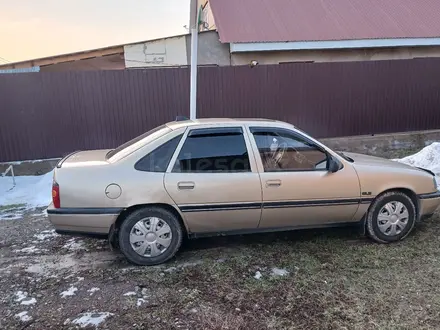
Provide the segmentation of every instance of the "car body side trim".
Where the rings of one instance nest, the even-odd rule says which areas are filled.
[[[215,204],[205,204],[183,205],[179,205],[179,209],[183,212],[197,212],[216,211],[239,210],[244,210],[266,208],[264,209],[283,208],[305,207],[324,206],[331,206],[350,205],[371,203],[374,198],[352,198],[354,199],[320,200],[298,201],[280,201],[260,203],[251,203],[247,202],[241,203]],[[118,214],[122,212],[124,208],[61,208],[57,209],[48,209],[47,214],[70,215],[75,214],[82,215],[91,214],[89,215],[106,214]],[[434,196],[430,195],[422,199],[436,198],[440,197],[440,192]]]
[[[279,208],[300,207],[321,206],[346,205],[359,204],[360,200],[359,197],[355,199],[350,199],[328,200],[320,200],[298,201],[289,201],[271,202],[267,202],[263,203],[263,208]]]
[[[124,208],[59,208],[57,209],[48,209],[47,212],[48,214],[69,215],[75,214],[82,215],[88,215],[86,214],[94,215],[105,214],[114,215],[118,214],[122,212]]]
[[[418,195],[419,199],[431,199],[440,198],[440,191],[435,192],[426,194],[422,194]]]
[[[258,209],[262,207],[262,203],[239,203],[231,204],[233,203],[229,204],[209,204],[187,205],[179,205],[180,210],[183,212],[187,212],[216,211],[233,210],[256,209]]]
[[[373,198],[352,198],[350,199],[322,200],[294,201],[279,201],[259,203],[247,203],[249,202],[242,203],[220,204],[210,204],[178,205],[179,208],[183,213],[190,212],[223,211],[228,210],[242,210],[264,208],[264,209],[279,208],[307,207],[322,206],[337,206],[344,205],[367,204],[372,202]]]

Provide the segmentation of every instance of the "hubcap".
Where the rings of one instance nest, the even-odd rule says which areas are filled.
[[[144,257],[155,257],[160,255],[165,252],[171,243],[172,237],[171,227],[162,219],[155,217],[148,217],[137,222],[133,227],[130,233],[130,244],[135,252]]]
[[[393,201],[386,204],[382,207],[379,213],[378,218],[378,226],[380,231],[384,234],[388,236],[395,236],[400,234],[404,230],[407,225],[409,221],[409,215],[408,211],[403,203],[397,201]]]

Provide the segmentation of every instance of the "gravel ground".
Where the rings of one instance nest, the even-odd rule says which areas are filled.
[[[118,251],[112,251],[105,240],[86,238],[75,238],[55,234],[43,213],[34,211],[23,214],[20,219],[0,221],[0,329],[212,329],[436,329],[440,323],[440,250],[438,242],[440,228],[439,215],[418,226],[416,231],[403,242],[390,245],[376,244],[360,237],[354,229],[338,229],[203,239],[186,242],[174,260],[164,265],[152,267],[138,267],[128,264]]]

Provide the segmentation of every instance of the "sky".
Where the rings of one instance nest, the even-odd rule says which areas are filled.
[[[184,26],[189,24],[189,0],[14,0],[0,0],[0,64],[4,64],[6,60],[12,62],[85,50],[187,33]]]

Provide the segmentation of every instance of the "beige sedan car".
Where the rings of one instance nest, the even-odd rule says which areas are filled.
[[[53,187],[53,202],[48,211],[49,218],[58,233],[73,234],[107,234],[111,242],[116,243],[130,262],[141,265],[152,265],[165,262],[176,254],[184,237],[280,231],[305,228],[328,227],[356,224],[375,241],[385,243],[401,240],[409,234],[418,220],[433,213],[440,203],[435,177],[430,171],[379,158],[357,154],[335,152],[295,127],[280,121],[254,119],[203,119],[199,120],[177,120],[158,127],[114,149],[76,152],[62,159],[55,169]]]

